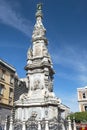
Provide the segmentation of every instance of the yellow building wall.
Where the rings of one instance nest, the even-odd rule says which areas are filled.
[[[0,79],[0,83],[4,85],[5,87],[3,93],[2,100],[1,98],[0,103],[7,105],[8,105],[12,106],[13,104],[13,96],[12,98],[12,102],[9,103],[9,98],[10,100],[9,95],[10,90],[9,92],[10,88],[14,89],[14,84],[11,84],[10,82],[10,78],[11,72],[10,72],[6,70],[5,69],[5,74],[4,72],[5,77],[3,81],[3,79]],[[2,70],[0,68],[0,73],[2,73]]]

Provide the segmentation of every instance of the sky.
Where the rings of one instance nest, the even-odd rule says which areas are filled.
[[[87,32],[87,0],[14,0],[0,0],[0,58],[4,60],[15,67],[19,77],[20,78],[26,77],[26,72],[24,68],[27,62],[26,63],[27,51],[29,47],[30,47],[32,43],[31,41],[32,33],[35,22],[35,17],[36,7],[37,3],[42,2],[43,4],[43,23],[47,31],[46,36],[49,42],[48,47],[48,49],[52,58],[54,68],[55,72],[54,81],[54,89],[55,95],[61,99],[63,104],[64,104],[69,107],[70,107],[71,111],[74,112],[79,111],[79,109],[77,100],[77,88],[83,87],[87,86]]]

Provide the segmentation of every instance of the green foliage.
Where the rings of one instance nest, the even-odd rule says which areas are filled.
[[[73,119],[74,117],[75,119],[75,121],[76,123],[87,122],[87,112],[77,112],[75,113],[69,115],[69,116],[72,121]]]

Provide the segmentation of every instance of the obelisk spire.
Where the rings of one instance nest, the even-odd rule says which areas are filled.
[[[36,23],[35,23],[33,32],[32,37],[32,42],[34,42],[38,40],[44,40],[44,41],[47,45],[47,39],[45,35],[46,31],[46,29],[45,29],[43,24],[42,21],[43,16],[42,11],[42,3],[38,3],[40,4],[37,4],[37,8],[35,16],[36,16]]]

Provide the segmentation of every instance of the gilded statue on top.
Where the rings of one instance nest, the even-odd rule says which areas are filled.
[[[37,11],[42,10],[42,3],[38,3],[40,4],[37,4]]]

